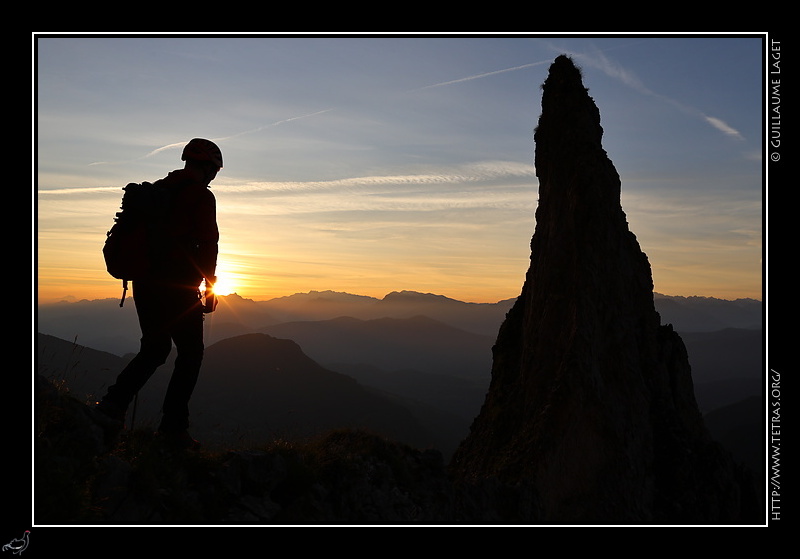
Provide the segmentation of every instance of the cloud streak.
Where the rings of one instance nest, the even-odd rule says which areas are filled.
[[[278,126],[290,122],[315,116],[329,112],[335,109],[327,109],[296,116],[283,119],[245,131],[223,137],[210,138],[213,142],[220,143],[245,135],[259,132],[268,128]],[[92,162],[88,166],[108,165],[131,162],[149,158],[159,154],[163,152],[175,149],[181,149],[186,145],[187,141],[183,141],[165,145],[154,149],[142,156],[137,158],[122,162]]]
[[[508,72],[517,71],[553,62],[549,60],[544,61],[541,61],[503,69],[474,75],[458,79],[433,84],[410,90],[409,92],[415,92],[465,82],[492,76]]]
[[[722,132],[726,135],[737,140],[745,140],[741,133],[720,119],[706,115],[700,113],[705,120],[715,128]]]
[[[512,67],[473,75],[453,80],[436,83],[407,91],[406,93],[413,93],[429,89],[452,85],[489,77],[505,73],[518,71],[550,63],[550,59]],[[224,137],[212,138],[212,141],[218,142],[222,142],[250,134],[257,133],[266,129],[299,120],[318,116],[336,110],[334,107],[283,119],[261,126]],[[180,142],[169,144],[155,149],[146,154],[143,158],[147,158],[168,150],[182,147],[186,142]],[[105,162],[98,162],[91,165],[107,164]]]
[[[444,168],[432,172],[416,174],[365,176],[323,181],[283,181],[279,182],[259,181],[246,181],[238,182],[227,179],[218,179],[212,186],[230,193],[285,192],[296,193],[318,191],[337,191],[367,187],[390,186],[402,186],[462,185],[512,181],[514,185],[522,181],[534,186],[537,179],[533,165],[507,161],[486,161]],[[107,187],[77,187],[50,189],[39,189],[36,193],[40,196],[60,196],[93,194],[113,192],[117,193],[121,190],[118,186]]]
[[[510,72],[514,72],[551,63],[550,59],[473,75],[457,79],[437,83],[409,90],[405,93],[413,93],[435,88],[458,84],[502,74]],[[213,141],[220,143],[246,135],[257,133],[269,128],[278,126],[295,121],[321,115],[336,110],[335,108],[329,108],[275,121],[271,123],[223,137],[209,138]],[[165,151],[182,148],[186,142],[182,141],[165,145],[154,149],[143,156],[123,162],[115,162],[103,161],[90,163],[89,166],[110,165],[132,162],[152,157]]]
[[[259,132],[268,128],[278,126],[287,123],[320,115],[335,110],[330,108],[314,112],[280,120],[249,130],[241,132],[228,136],[215,139],[212,141],[221,142],[245,135]]]
[[[533,166],[517,162],[495,161],[487,161],[441,169],[434,173],[353,177],[323,181],[243,182],[239,183],[225,182],[224,187],[228,191],[241,193],[252,192],[304,192],[328,190],[332,191],[364,187],[389,186],[408,186],[457,185],[487,183],[495,181],[530,181],[532,188],[537,180]]]
[[[582,62],[597,69],[643,95],[650,96],[670,105],[685,113],[700,119],[732,139],[743,141],[744,137],[740,132],[719,118],[707,115],[698,109],[684,104],[676,100],[655,92],[649,88],[631,71],[612,61],[601,50],[596,50],[592,56],[584,53],[571,52],[570,55]]]

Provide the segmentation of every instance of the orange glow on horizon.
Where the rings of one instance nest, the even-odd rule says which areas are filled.
[[[466,273],[455,273],[453,268],[443,271],[431,266],[415,266],[408,262],[403,265],[386,266],[378,262],[355,261],[348,266],[304,259],[290,259],[284,254],[273,253],[260,260],[246,251],[234,252],[227,247],[219,254],[215,292],[219,297],[234,294],[246,299],[262,301],[315,291],[331,291],[380,299],[395,291],[412,291],[434,294],[469,303],[493,303],[518,297],[524,282],[524,262],[519,265],[496,266],[488,273],[474,277]],[[111,277],[104,271],[99,257],[95,255],[94,260],[83,267],[40,267],[34,282],[37,303],[118,298],[122,295],[122,282]],[[716,275],[695,273],[689,277],[689,270],[659,269],[653,269],[656,292],[667,296],[708,297],[730,300],[745,298],[763,300],[761,282],[751,282],[750,289],[741,289],[747,283],[743,280],[731,286],[718,282]]]
[[[391,292],[407,290],[434,294],[469,303],[494,303],[504,300],[518,297],[521,291],[522,283],[516,288],[508,288],[483,286],[483,289],[470,289],[466,287],[444,286],[438,288],[427,285],[411,285],[404,281],[384,288],[362,284],[362,286],[329,284],[315,281],[310,284],[275,284],[270,287],[255,285],[235,276],[230,281],[223,276],[219,276],[214,291],[219,297],[234,294],[246,299],[261,301],[314,291],[330,291],[377,298],[381,299]],[[101,281],[95,280],[86,282],[62,280],[36,285],[36,303],[51,303],[61,301],[71,301],[119,298],[122,293],[122,282],[111,278]],[[762,293],[743,292],[721,288],[717,290],[681,289],[677,286],[673,289],[656,285],[654,291],[662,295],[688,297],[708,297],[729,300],[744,298],[763,300]],[[129,288],[128,297],[132,295]]]

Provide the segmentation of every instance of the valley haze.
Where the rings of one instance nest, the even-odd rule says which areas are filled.
[[[437,448],[449,458],[481,407],[490,382],[493,348],[501,322],[516,299],[487,303],[468,303],[433,294],[408,291],[391,292],[381,299],[333,291],[314,291],[258,302],[235,295],[222,296],[217,311],[207,317],[205,327],[206,357],[193,403],[194,434],[210,445],[225,445],[236,439],[287,437],[305,430],[303,409],[327,410],[327,421],[343,421],[341,397],[362,403],[356,407],[373,410],[374,421],[403,441]],[[716,421],[718,435],[757,471],[762,472],[760,440],[741,431],[760,433],[763,419],[751,402],[762,400],[763,339],[761,302],[753,299],[726,300],[701,297],[674,297],[655,294],[655,303],[664,323],[673,324],[685,341],[690,358],[697,402],[704,413],[720,413],[725,419]],[[139,330],[133,302],[129,297],[121,309],[118,298],[39,304],[34,375],[64,381],[78,399],[89,402],[104,390],[138,349]],[[141,393],[137,424],[155,420],[175,352]],[[277,393],[298,403],[293,411],[278,407]],[[317,382],[334,383],[327,397],[317,398]],[[272,431],[261,431],[256,413],[267,414]],[[283,380],[274,376],[278,369],[300,371]]]
[[[344,317],[366,320],[425,316],[468,332],[493,337],[516,298],[503,299],[495,303],[468,303],[440,295],[410,291],[394,291],[381,298],[327,290],[300,293],[258,302],[235,294],[219,297],[220,303],[216,312],[207,316],[205,327],[206,342],[210,343],[227,336],[288,322],[329,320]],[[138,351],[138,325],[132,297],[128,296],[123,309],[119,308],[119,299],[102,299],[40,303],[37,308],[37,331],[75,341],[81,344],[120,355]],[[672,324],[678,332],[705,332],[729,328],[762,328],[762,301],[751,299],[729,300],[705,297],[670,296],[654,293],[655,303],[664,324]]]

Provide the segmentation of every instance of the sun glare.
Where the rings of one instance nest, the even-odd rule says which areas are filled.
[[[216,273],[217,277],[217,281],[214,285],[213,290],[216,295],[223,296],[229,295],[233,293],[237,293],[237,290],[241,288],[242,284],[242,274],[239,270],[240,266],[227,260],[220,259],[217,265]]]
[[[236,291],[235,286],[233,286],[231,282],[223,276],[223,277],[217,276],[217,282],[213,285],[213,290],[216,295],[222,296],[229,295]]]

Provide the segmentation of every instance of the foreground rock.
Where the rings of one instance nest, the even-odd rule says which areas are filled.
[[[164,446],[152,433],[145,431],[124,431],[111,439],[107,424],[98,413],[41,377],[36,386],[35,488],[34,519],[37,525],[294,525],[403,525],[488,524],[515,521],[514,513],[496,502],[494,482],[482,483],[462,491],[451,483],[440,451],[432,449],[420,450],[364,431],[332,430],[303,442],[269,441],[258,447],[217,452],[176,450]]]

